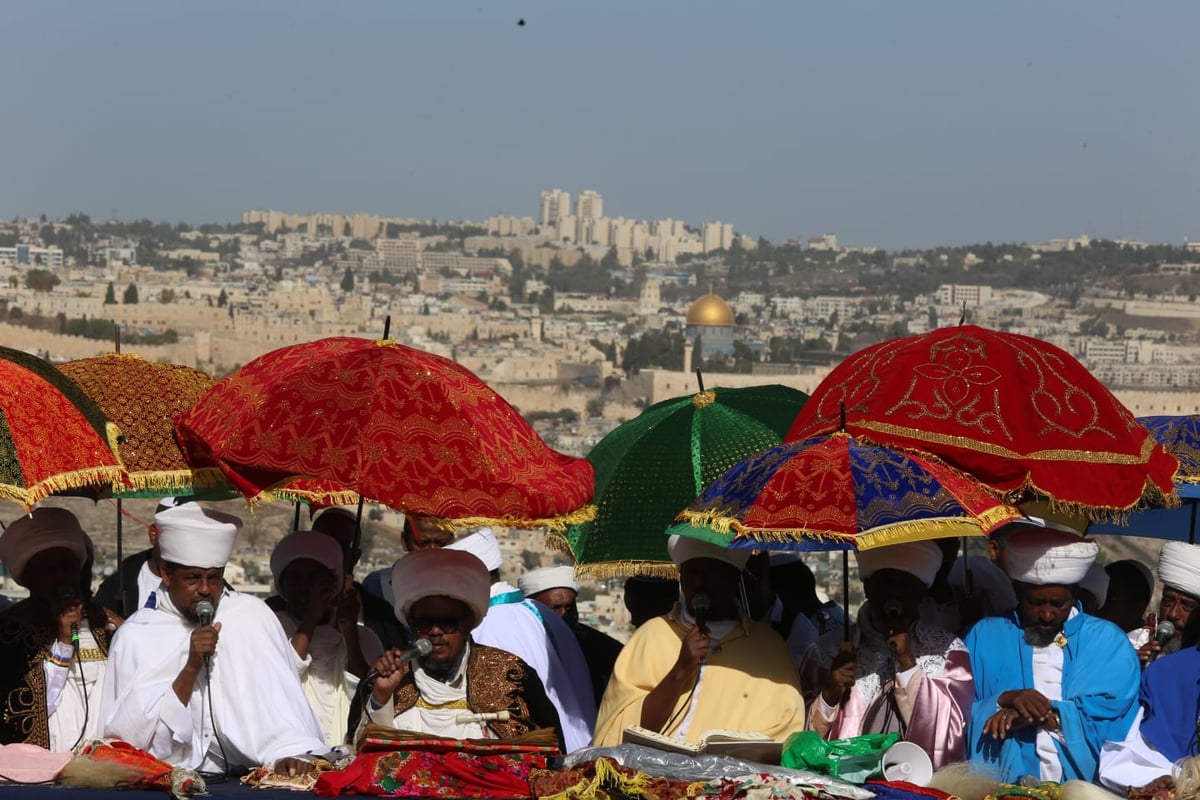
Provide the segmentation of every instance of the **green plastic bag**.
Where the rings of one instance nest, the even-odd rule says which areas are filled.
[[[814,731],[800,731],[789,736],[784,745],[781,760],[782,766],[797,769],[803,769],[827,774],[850,783],[860,784],[881,773],[881,760],[884,752],[900,739],[900,734],[896,732],[885,734],[870,734],[844,739],[827,741]]]

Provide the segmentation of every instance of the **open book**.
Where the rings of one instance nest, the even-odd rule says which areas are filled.
[[[705,754],[725,755],[744,760],[773,765],[779,765],[783,744],[762,733],[716,729],[705,732],[698,742],[693,743],[667,736],[634,724],[626,728],[623,735],[623,743],[644,745],[662,750],[691,755]]]

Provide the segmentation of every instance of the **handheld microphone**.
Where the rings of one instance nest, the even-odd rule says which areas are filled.
[[[1166,644],[1169,640],[1173,638],[1176,632],[1176,628],[1174,624],[1167,620],[1161,620],[1156,627],[1153,636],[1154,639],[1160,646]]]
[[[711,608],[711,598],[706,592],[698,591],[693,596],[691,602],[694,619],[697,627],[707,632],[707,616]]]
[[[413,642],[411,647],[401,652],[397,658],[400,662],[408,662],[423,657],[428,656],[432,651],[432,644],[428,638],[420,638]],[[380,673],[376,668],[369,671],[364,679],[364,683],[369,684],[378,678]]]
[[[78,602],[80,598],[78,589],[70,584],[63,584],[58,587],[55,592],[56,598],[58,602],[59,613],[69,605]],[[74,622],[70,624],[71,644],[78,649],[79,643],[79,624]]]
[[[201,627],[213,625],[212,624],[215,613],[215,608],[212,602],[205,600],[197,604],[196,610],[199,621]],[[206,670],[211,670],[211,654],[207,652],[204,656],[205,666]]]

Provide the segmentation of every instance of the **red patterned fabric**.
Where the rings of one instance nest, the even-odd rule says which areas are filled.
[[[451,749],[359,753],[349,767],[343,770],[323,773],[312,790],[317,796],[332,797],[344,794],[409,797],[472,798],[527,798],[531,796],[529,777],[532,769],[545,769],[547,756],[539,753],[504,753],[480,754]]]
[[[114,450],[119,431],[79,388],[47,362],[22,352],[0,347],[0,499],[9,500],[29,508],[51,493],[72,489],[106,486],[127,481],[126,474]]]
[[[588,517],[581,509],[591,498],[595,476],[589,462],[552,451],[512,407],[470,371],[448,359],[386,340],[333,337],[280,349],[259,357],[215,385],[198,403],[176,420],[176,435],[191,465],[216,464],[242,492],[252,499],[299,476],[330,482],[396,509],[471,524],[544,525],[558,527]]]
[[[1178,502],[1172,482],[1178,463],[1095,377],[1067,352],[1041,340],[969,326],[959,326],[881,343],[856,353],[833,370],[800,411],[785,441],[796,441],[840,430],[843,405],[846,431],[867,440],[930,451],[1001,492],[1034,492],[1099,518],[1144,502]]]
[[[116,788],[129,789],[160,789],[168,792],[177,791],[187,794],[204,791],[204,786],[194,774],[182,770],[178,771],[169,764],[154,757],[147,752],[122,741],[87,744],[79,757],[98,762],[118,763],[130,771],[131,777]]]
[[[118,445],[118,451],[127,470],[134,490],[153,490],[157,494],[175,494],[200,486],[228,485],[217,469],[194,473],[186,462],[173,436],[173,419],[191,406],[216,383],[216,378],[196,369],[181,365],[148,361],[137,355],[110,353],[105,355],[68,362],[60,365],[58,369],[80,387],[121,430],[123,439]]]

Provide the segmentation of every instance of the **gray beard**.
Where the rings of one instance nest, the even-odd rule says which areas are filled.
[[[1051,632],[1032,625],[1024,628],[1024,633],[1025,641],[1033,647],[1045,647],[1053,643],[1059,632],[1055,631]]]

